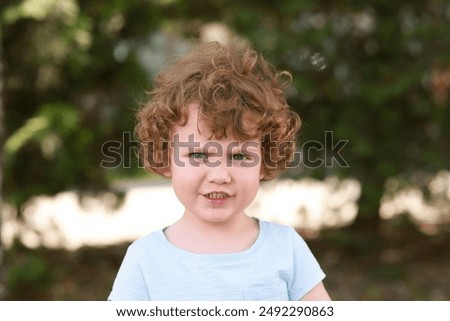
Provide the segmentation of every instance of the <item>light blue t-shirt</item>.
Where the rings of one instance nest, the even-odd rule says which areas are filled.
[[[242,252],[229,254],[196,254],[178,248],[168,241],[162,230],[154,232],[136,241],[129,247],[115,280],[109,300],[167,300],[174,301],[189,300],[196,301],[287,300],[299,300],[325,277],[317,261],[302,238],[291,227],[259,220],[260,228],[258,238],[250,248]]]

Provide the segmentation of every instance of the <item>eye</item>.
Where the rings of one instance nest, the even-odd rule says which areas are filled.
[[[206,159],[207,157],[208,156],[204,153],[198,152],[193,152],[193,153],[188,154],[189,158],[198,159]]]
[[[241,161],[248,160],[249,158],[249,157],[243,154],[239,154],[241,153],[237,154],[233,154],[232,157],[233,160]]]

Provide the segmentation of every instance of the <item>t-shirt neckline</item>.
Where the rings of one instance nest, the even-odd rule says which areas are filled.
[[[259,226],[259,230],[257,238],[251,246],[245,250],[239,252],[227,253],[208,254],[191,252],[180,248],[175,245],[168,240],[164,233],[164,229],[157,231],[158,238],[162,245],[168,249],[168,254],[171,253],[187,257],[200,259],[205,258],[211,259],[212,258],[222,259],[239,258],[249,255],[255,251],[260,245],[263,241],[266,231],[266,226],[265,221],[261,220],[257,218],[253,218],[258,222]]]

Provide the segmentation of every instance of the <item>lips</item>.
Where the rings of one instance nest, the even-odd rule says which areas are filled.
[[[228,203],[229,200],[231,196],[228,193],[220,191],[213,191],[215,192],[210,192],[203,195],[208,203],[209,204],[216,207],[217,206],[223,206]]]
[[[203,195],[209,199],[224,199],[230,196],[227,193],[223,192],[211,192]]]

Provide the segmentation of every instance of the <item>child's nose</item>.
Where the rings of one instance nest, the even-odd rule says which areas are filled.
[[[210,164],[210,168],[208,169],[208,173],[207,177],[208,181],[213,183],[220,184],[230,183],[231,179],[231,176],[229,172],[229,168],[227,166],[226,162],[225,162],[221,160],[214,163],[215,164]]]

